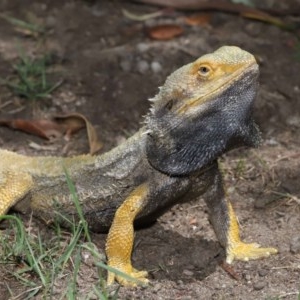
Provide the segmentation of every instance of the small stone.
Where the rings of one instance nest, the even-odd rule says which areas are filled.
[[[162,67],[160,63],[156,61],[153,61],[151,64],[151,70],[155,73],[160,73],[162,71]]]
[[[160,291],[162,287],[161,283],[157,282],[159,283],[155,283],[152,289],[153,289],[153,292],[156,293]]]
[[[195,265],[189,264],[185,267],[189,270],[195,270],[196,269]]]
[[[189,276],[193,276],[194,274],[195,273],[189,270],[184,270],[183,273],[184,275]]]
[[[246,281],[250,281],[251,279],[251,278],[250,274],[244,274],[244,277]]]
[[[300,127],[300,116],[298,115],[291,115],[293,116],[289,116],[286,120],[286,123],[291,126]]]
[[[265,143],[266,145],[271,146],[277,146],[279,144],[277,140],[276,139],[272,137],[272,138],[266,140]]]
[[[266,269],[262,269],[258,271],[259,276],[262,277],[264,277],[270,272]]]
[[[97,261],[105,261],[105,254],[100,252],[99,251],[96,245],[92,243],[84,243],[81,245],[86,246],[86,248],[84,247],[82,248],[81,255],[82,260],[86,265],[90,266],[94,266],[95,264],[95,257],[92,252],[93,250],[96,254],[97,252]],[[87,250],[90,249],[92,250]]]
[[[122,60],[120,63],[120,66],[123,71],[127,72],[131,71],[131,64],[129,60],[127,58],[126,60]]]
[[[253,22],[249,22],[249,23],[246,27],[245,25],[245,30],[250,36],[254,37],[258,36],[261,32],[261,24]]]
[[[138,62],[137,65],[137,69],[139,73],[144,74],[149,70],[149,65],[147,61],[143,60],[142,60]]]
[[[267,284],[263,281],[259,281],[253,284],[254,291],[255,290],[262,290],[266,285]]]
[[[145,52],[149,49],[149,45],[145,43],[138,43],[136,47],[139,52]]]
[[[91,11],[92,15],[96,17],[101,17],[106,14],[105,13],[104,11],[99,9],[93,8]]]
[[[177,286],[181,286],[184,285],[183,281],[182,280],[178,280],[177,282]]]
[[[50,16],[47,16],[45,23],[45,24],[47,28],[51,28],[55,26],[57,22],[57,20],[54,16],[48,15]]]
[[[292,241],[290,244],[286,243],[282,243],[278,245],[277,244],[277,249],[279,253],[287,253],[291,251],[292,251],[291,247],[292,249],[293,247],[293,251],[295,250],[292,244]]]
[[[300,253],[300,236],[296,236],[292,238],[290,244],[290,250],[292,254],[296,254]]]

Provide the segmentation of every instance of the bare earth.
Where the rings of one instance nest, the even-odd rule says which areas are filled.
[[[125,18],[121,12],[124,8],[137,14],[153,13],[157,8],[120,1],[34,1],[8,0],[0,2],[0,10],[5,14],[25,20],[32,14],[47,30],[45,38],[28,37],[4,20],[0,18],[0,78],[6,78],[12,74],[11,64],[16,61],[20,44],[26,53],[35,56],[44,53],[52,53],[54,58],[53,80],[65,79],[63,84],[47,101],[41,101],[38,109],[33,110],[26,100],[15,97],[4,85],[0,86],[0,118],[35,118],[76,111],[88,117],[95,126],[104,145],[103,151],[107,151],[137,130],[150,105],[147,99],[154,96],[167,75],[182,65],[223,45],[237,45],[253,53],[261,64],[261,85],[255,108],[255,116],[263,132],[264,141],[259,149],[242,149],[231,152],[220,160],[228,192],[236,210],[245,240],[257,242],[264,246],[273,246],[279,248],[279,254],[260,261],[236,262],[232,266],[240,280],[235,280],[219,266],[225,255],[217,241],[207,218],[207,210],[202,200],[174,207],[149,228],[138,230],[136,234],[136,245],[133,257],[134,266],[150,271],[151,286],[147,288],[121,288],[119,294],[121,299],[299,299],[300,283],[300,150],[300,82],[299,78],[300,62],[299,42],[293,34],[271,25],[222,13],[212,13],[211,21],[203,26],[187,26],[183,20],[187,13],[181,13],[140,23]],[[88,152],[85,134],[82,130],[69,141],[60,140],[50,144],[36,137],[0,127],[0,147],[31,155],[71,155]],[[182,24],[184,35],[168,41],[153,41],[145,35],[146,27],[163,23]],[[95,271],[87,265],[82,271],[78,284],[80,300],[97,280]],[[7,284],[13,291],[14,285],[2,273],[0,265],[0,283],[1,299],[8,299]],[[93,241],[103,250],[106,235],[94,233]],[[31,141],[43,146],[51,146],[52,151],[42,149],[38,150],[28,146]],[[289,1],[296,7],[298,1]]]

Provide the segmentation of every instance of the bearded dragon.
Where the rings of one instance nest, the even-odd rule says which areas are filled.
[[[180,68],[169,76],[157,95],[151,100],[153,104],[142,128],[128,140],[107,153],[97,156],[84,155],[67,158],[59,157],[29,157],[0,149],[0,215],[6,214],[10,208],[23,213],[31,213],[48,222],[56,220],[64,226],[68,226],[67,218],[78,219],[78,215],[69,191],[64,170],[67,169],[75,186],[84,216],[91,230],[98,232],[109,231],[106,246],[108,265],[144,283],[148,282],[146,271],[138,271],[130,264],[134,240],[134,226],[149,224],[154,221],[169,208],[177,203],[190,201],[204,194],[212,225],[219,241],[226,251],[226,261],[259,259],[277,253],[275,248],[262,248],[257,244],[248,244],[241,241],[237,219],[232,206],[225,192],[217,161],[218,157],[231,149],[243,146],[254,147],[260,143],[260,132],[252,117],[253,102],[258,88],[259,67],[253,55],[235,46],[224,46],[212,53],[204,55],[195,61]],[[108,271],[108,285],[116,280],[124,285],[133,285],[132,281]]]

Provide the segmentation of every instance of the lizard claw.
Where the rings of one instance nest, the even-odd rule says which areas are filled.
[[[108,272],[107,285],[110,285],[114,283],[114,281],[118,281],[122,286],[129,286],[134,287],[140,285],[147,285],[150,281],[145,277],[149,274],[145,271],[139,271],[135,269],[130,265],[124,266],[126,265],[115,267],[111,265],[110,266],[123,273],[124,274],[117,274],[111,271]]]

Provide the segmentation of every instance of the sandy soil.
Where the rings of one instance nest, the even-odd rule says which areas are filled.
[[[262,245],[278,247],[279,254],[264,260],[234,263],[233,268],[240,280],[233,279],[220,265],[225,253],[217,241],[207,218],[207,210],[202,200],[177,206],[163,216],[152,227],[137,231],[133,260],[135,267],[150,270],[151,286],[147,288],[120,288],[119,299],[298,299],[300,287],[300,172],[299,136],[300,130],[300,82],[299,78],[300,62],[299,41],[293,33],[282,30],[272,25],[218,12],[212,13],[210,21],[202,26],[190,26],[183,22],[188,13],[178,12],[170,15],[140,23],[128,19],[121,13],[124,8],[137,14],[153,13],[157,8],[120,1],[34,1],[0,1],[0,9],[4,14],[25,20],[31,16],[48,30],[44,37],[27,36],[0,17],[0,78],[8,78],[12,73],[11,65],[18,58],[18,44],[28,55],[37,56],[43,53],[51,53],[53,57],[53,72],[50,76],[52,80],[64,79],[64,84],[48,99],[40,103],[36,110],[27,101],[14,96],[4,85],[0,86],[0,119],[41,117],[74,111],[81,112],[92,121],[105,145],[103,151],[109,150],[137,130],[150,104],[147,99],[154,96],[168,74],[182,65],[223,45],[237,45],[255,54],[261,66],[261,86],[255,106],[255,116],[263,132],[264,142],[259,149],[244,149],[231,152],[220,160],[229,194],[238,215],[245,241],[256,241]],[[88,148],[83,131],[76,135],[70,141],[60,140],[50,144],[51,151],[42,147],[38,150],[30,147],[29,142],[33,141],[43,146],[49,144],[41,139],[5,128],[0,128],[0,147],[32,155],[70,155],[87,152]],[[165,23],[178,24],[184,27],[184,35],[168,41],[155,41],[146,36],[147,27]],[[88,267],[82,271],[82,281],[78,282],[79,299],[83,299],[90,286],[97,281],[95,271]],[[7,285],[14,291],[14,283],[6,277],[1,278],[0,272],[3,299],[8,299]],[[100,248],[104,248],[105,235],[95,234],[92,239]],[[290,17],[285,20],[294,21],[298,19]],[[291,5],[297,6],[297,1],[291,1]]]

